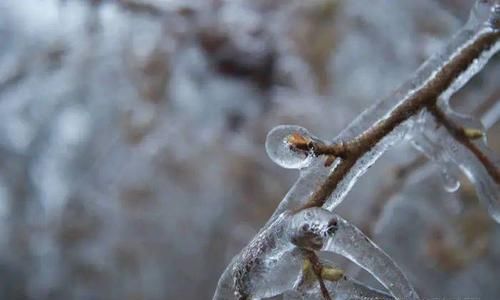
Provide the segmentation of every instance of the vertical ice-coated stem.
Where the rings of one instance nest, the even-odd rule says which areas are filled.
[[[329,239],[327,243],[322,250],[329,251],[339,254],[349,259],[367,271],[377,279],[396,299],[413,300],[420,299],[404,274],[392,259],[381,249],[370,240],[358,229],[353,225],[336,215],[338,222],[338,228],[333,237]]]

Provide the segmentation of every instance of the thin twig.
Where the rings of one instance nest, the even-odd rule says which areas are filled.
[[[314,251],[304,250],[303,250],[306,257],[311,263],[312,269],[317,278],[317,279],[319,283],[321,292],[324,299],[325,300],[332,300],[329,293],[328,289],[327,289],[322,276],[323,266],[320,260]]]

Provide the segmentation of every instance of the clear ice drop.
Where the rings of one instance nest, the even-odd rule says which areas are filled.
[[[303,127],[292,125],[279,125],[270,131],[267,136],[265,144],[267,154],[274,162],[284,168],[291,169],[301,169],[310,165],[314,156],[313,154],[307,151],[301,151],[293,148],[291,142],[294,139],[299,139],[303,141],[313,140],[314,139],[308,131]]]

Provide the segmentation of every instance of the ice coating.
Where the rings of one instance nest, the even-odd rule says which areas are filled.
[[[325,209],[316,207],[303,210],[294,214],[284,213],[263,229],[243,250],[238,256],[234,258],[221,277],[213,299],[223,300],[272,297],[293,289],[297,289],[300,281],[304,259],[303,250],[317,250],[332,251],[344,256],[367,270],[385,286],[396,297],[405,293],[407,299],[418,299],[408,282],[396,265],[387,255],[356,228],[345,220]],[[346,280],[331,287],[346,293],[367,293],[371,290]],[[303,291],[307,287],[303,286],[299,288]]]
[[[366,286],[354,280],[345,277],[335,282],[325,282],[325,285],[330,295],[335,295],[335,300],[365,300],[369,299],[386,300],[393,300],[394,298],[386,293]],[[307,286],[300,286],[294,291],[290,291],[284,294],[284,299],[289,300],[297,300],[301,299],[316,300],[323,300],[319,285],[316,281]],[[327,265],[324,262],[323,265]]]
[[[376,278],[383,286],[387,288],[396,299],[420,299],[410,284],[407,279],[393,260],[356,227],[337,215],[325,209],[316,207],[303,210],[295,214],[290,222],[289,229],[291,237],[293,243],[302,248],[318,250],[329,251],[342,255],[366,270]]]
[[[500,223],[500,185],[488,172],[483,164],[473,152],[469,149],[457,141],[443,126],[438,125],[431,113],[424,114],[425,123],[424,125],[427,129],[420,130],[420,134],[430,143],[434,145],[441,145],[438,154],[430,154],[431,157],[445,157],[463,172],[473,184],[481,201],[487,208],[489,213],[496,221]],[[495,154],[485,149],[481,149],[484,154],[488,156],[491,162],[494,163],[497,170],[499,159]],[[436,153],[436,147],[432,148],[416,147],[427,155],[429,155],[429,148]]]
[[[301,255],[290,241],[288,231],[287,231],[290,218],[290,214],[285,213],[263,228],[230,264],[226,269],[220,279],[215,293],[213,299],[221,300],[232,299],[263,298],[278,295],[293,287],[300,273],[303,260]]]
[[[324,245],[324,241],[334,234],[337,229],[337,221],[332,213],[327,210],[320,208],[308,208],[310,209],[305,209],[298,212],[291,218],[288,228],[291,241],[297,246],[304,249],[313,250],[320,250]]]
[[[458,171],[456,165],[451,162],[451,158],[442,150],[440,144],[434,144],[423,136],[424,135],[414,134],[412,142],[416,149],[422,152],[428,158],[434,161],[434,162],[438,167],[441,175],[441,179],[444,189],[448,192],[452,193],[457,191],[460,187],[460,181],[458,178]]]
[[[403,140],[413,124],[413,119],[409,119],[409,120],[395,128],[391,133],[387,135],[378,143],[368,151],[359,157],[350,170],[338,185],[326,202],[324,207],[330,210],[332,210],[340,204],[357,181],[390,147]]]
[[[325,284],[327,289],[331,295],[335,295],[335,300],[362,300],[366,299],[389,300],[395,299],[391,296],[375,289],[370,288],[352,280],[347,279],[341,279],[337,282],[328,282]],[[297,292],[290,292],[285,295],[284,299],[291,300],[301,299],[316,300],[323,300],[321,293],[319,284],[315,284],[313,287],[301,293]]]
[[[219,279],[218,282],[215,293],[214,292],[213,300],[237,300],[235,292],[234,285],[233,277],[231,271],[234,265],[234,260],[238,257],[234,257],[232,261],[226,268]]]
[[[339,216],[335,215],[338,223],[338,229],[333,236],[328,241],[322,250],[329,251],[342,255],[358,265],[367,271],[372,275],[393,295],[395,299],[403,299],[407,300],[416,299],[420,299],[415,291],[408,281],[406,277],[392,259],[381,249],[376,245],[357,228]]]
[[[454,155],[454,151],[445,151],[446,145],[439,139],[432,135],[437,125],[428,112],[423,111],[416,126],[414,126],[412,134],[412,141],[414,146],[440,166],[444,186],[447,191],[454,192],[460,187],[460,183],[458,179],[459,170],[459,166],[451,156]],[[470,137],[486,156],[490,157],[491,161],[498,161],[495,154],[487,148],[486,141],[486,137],[485,133],[487,129],[480,121],[469,116],[454,112],[450,106],[447,97],[439,100],[439,107],[450,120],[454,123],[475,135]]]
[[[415,73],[411,78],[404,83],[390,96],[375,104],[357,117],[335,140],[345,140],[356,136],[366,131],[369,127],[383,119],[388,115],[399,105],[435,79],[439,72],[455,58],[466,48],[479,39],[492,34],[498,34],[500,28],[497,24],[494,28],[490,20],[500,18],[500,13],[498,1],[483,1],[479,0],[472,11],[467,24],[450,40],[441,53],[437,53],[429,58]],[[440,98],[448,99],[459,89],[465,84],[478,72],[482,69],[493,55],[499,51],[500,43],[496,37],[497,42],[491,47],[484,49],[476,59],[456,78],[453,81]]]
[[[290,189],[278,206],[271,218],[270,221],[285,211],[294,208],[299,207],[304,204],[318,186],[324,182],[330,172],[336,168],[337,163],[332,164],[329,168],[325,167],[323,161],[315,159],[309,167],[302,170],[297,181]]]
[[[488,26],[492,28],[500,29],[500,0],[482,0],[480,1],[476,1],[471,13],[471,17],[470,18],[469,23],[475,24],[479,24],[484,23]]]
[[[432,85],[443,77],[450,65],[463,67],[456,60],[465,51],[475,48],[474,43],[480,40],[491,38],[497,41],[492,45],[481,50],[475,58],[463,69],[458,77],[453,77],[449,86],[442,92],[446,94],[442,98],[447,99],[484,67],[490,58],[499,51],[500,45],[498,41],[500,33],[497,24],[490,20],[497,20],[499,14],[498,1],[478,1],[474,12],[472,12],[468,22],[449,42],[442,52],[432,56],[417,70],[415,74],[389,97],[377,103],[362,113],[344,130],[332,142],[348,141],[360,135],[378,123],[381,123],[389,117],[391,113],[406,102],[420,91]],[[333,164],[329,169],[318,163],[314,163],[302,172],[299,179],[286,195],[273,216],[275,217],[284,211],[306,203],[312,192],[310,188],[325,180],[328,176],[339,165]],[[358,160],[365,160],[371,164],[356,163],[356,170],[349,173],[335,190],[330,198],[326,207],[333,209],[339,204],[356,181],[376,159],[383,154],[390,144],[395,143],[399,139],[396,139],[390,143],[380,142],[367,154]],[[397,129],[387,136],[385,140],[391,140],[391,134],[397,135]]]
[[[460,182],[458,179],[458,173],[459,171],[457,167],[452,161],[448,153],[445,152],[440,141],[435,141],[428,138],[426,131],[432,129],[424,125],[426,118],[424,113],[420,115],[420,116],[413,129],[411,140],[414,147],[421,152],[428,158],[432,160],[438,166],[444,189],[449,192],[454,192],[460,188]]]
[[[481,124],[483,124],[485,128],[489,128],[493,126],[496,122],[500,120],[500,101],[498,102],[496,102],[496,103],[489,111],[485,112],[481,118]]]
[[[348,142],[389,119],[395,111],[405,105],[421,92],[437,84],[441,87],[433,99],[439,98],[448,99],[473,76],[482,69],[487,62],[500,49],[498,20],[499,14],[498,1],[478,1],[469,21],[464,28],[455,35],[442,52],[433,56],[417,70],[414,76],[404,83],[393,95],[369,108],[335,138],[333,142]],[[348,258],[368,271],[384,285],[396,299],[420,299],[395,263],[379,248],[351,224],[337,216],[339,227],[322,250],[335,252]],[[324,183],[332,173],[342,166],[342,162],[338,160],[328,168],[319,160],[309,159],[310,155],[295,157],[286,152],[275,160],[272,155],[277,154],[280,145],[286,145],[286,136],[279,132],[282,136],[269,145],[279,145],[275,148],[266,144],[266,149],[275,151],[268,155],[277,163],[287,168],[301,168],[301,176],[285,197],[265,227],[251,243],[263,236],[269,236],[268,228],[283,216],[283,213],[299,207],[308,201],[318,187]],[[430,134],[437,137],[443,145],[447,159],[464,171],[474,184],[482,202],[486,204],[493,217],[499,222],[499,190],[498,185],[480,162],[467,148],[460,144],[443,128],[439,130],[430,130]],[[368,151],[359,157],[332,192],[325,207],[332,210],[338,205],[360,176],[392,145],[402,139],[415,120],[410,118],[395,127]],[[314,239],[310,244],[301,242],[296,244],[314,249],[318,244]],[[257,285],[248,277],[249,291],[257,291]],[[236,260],[250,253],[246,247]],[[450,180],[449,189],[456,189],[456,183]],[[465,52],[471,60],[462,61]],[[279,292],[273,288],[271,295]],[[486,47],[477,47],[481,43]],[[283,290],[285,284],[278,287]],[[282,256],[287,251],[280,251]],[[447,175],[455,174],[450,171]]]
[[[314,156],[312,153],[305,152],[294,150],[291,146],[290,140],[294,138],[301,139],[313,139],[310,133],[303,127],[292,125],[279,125],[272,129],[267,136],[265,146],[268,156],[277,164],[284,168],[291,169],[301,169],[310,165]]]

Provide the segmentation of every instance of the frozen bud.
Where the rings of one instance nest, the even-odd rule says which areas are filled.
[[[483,130],[475,128],[464,128],[464,134],[465,134],[467,138],[474,140],[485,137],[485,133]]]
[[[315,207],[302,210],[295,214],[292,218],[289,225],[289,234],[292,242],[299,247],[307,249],[318,250],[322,248],[326,239],[334,235],[338,228],[338,222],[334,214],[322,208]]]
[[[279,125],[270,131],[267,136],[265,145],[268,156],[277,164],[284,168],[293,169],[299,169],[304,168],[310,165],[315,155],[309,150],[309,145],[315,140],[305,128],[299,126],[289,125]]]

